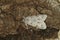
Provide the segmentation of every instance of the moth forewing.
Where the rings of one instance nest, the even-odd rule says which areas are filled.
[[[34,15],[33,16],[29,16],[25,17],[24,18],[23,20],[26,26],[29,25],[33,26],[31,27],[36,27],[38,29],[46,29],[46,25],[44,21],[46,20],[47,16],[48,15],[36,15],[38,16]]]

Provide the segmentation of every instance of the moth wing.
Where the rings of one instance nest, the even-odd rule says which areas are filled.
[[[41,21],[45,21],[47,17],[47,15],[40,15],[39,17]]]
[[[43,21],[41,24],[41,28],[39,29],[46,29],[47,27],[45,23]]]

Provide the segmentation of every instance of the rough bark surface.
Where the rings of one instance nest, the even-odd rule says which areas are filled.
[[[60,1],[58,0],[0,0],[0,37],[1,35],[0,40],[44,40],[47,38],[49,39],[50,38],[57,38],[58,32],[60,29]],[[38,15],[39,14],[44,14],[48,15],[48,16],[45,22],[46,22],[47,26],[47,29],[45,30],[35,30],[34,28],[30,29],[26,30],[28,29],[25,29],[26,25],[22,22],[23,17],[34,15]],[[32,31],[31,32],[31,30],[32,30]],[[15,38],[16,38],[17,39],[15,39]]]

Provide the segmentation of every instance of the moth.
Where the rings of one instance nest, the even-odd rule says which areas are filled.
[[[46,29],[47,27],[45,21],[44,23],[45,19],[46,21],[47,15],[43,14],[44,15],[39,14],[39,15],[28,16],[23,18],[23,22],[24,22],[26,26],[29,25],[31,26],[36,28],[37,29]],[[29,29],[29,26],[28,27],[25,29]]]

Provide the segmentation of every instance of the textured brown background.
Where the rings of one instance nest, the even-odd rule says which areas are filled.
[[[60,5],[58,5],[56,7],[52,7],[51,4],[49,2],[47,2],[48,0],[44,0],[42,1],[42,0],[0,0],[0,36],[1,36],[0,40],[45,40],[47,38],[49,39],[49,38],[57,38],[57,34],[60,29]],[[23,17],[26,17],[26,16],[31,16],[31,15],[45,14],[48,15],[47,19],[46,20],[45,22],[46,22],[47,25],[47,29],[46,30],[36,30],[32,28],[32,29],[29,29],[27,30],[27,29],[25,29],[25,26],[24,23],[22,22]],[[56,0],[51,0],[51,3],[53,3],[55,6],[56,4],[54,4],[53,2],[57,2],[57,4],[60,4],[60,2]],[[52,1],[54,1],[52,2]],[[31,30],[33,30],[31,31]],[[16,39],[15,38],[16,38]]]

